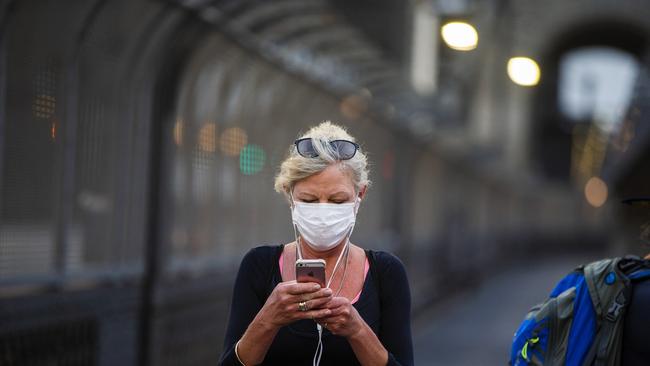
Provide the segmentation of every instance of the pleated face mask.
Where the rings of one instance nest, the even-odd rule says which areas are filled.
[[[357,209],[358,199],[354,202],[337,204],[329,203],[312,203],[298,202],[294,201],[292,211],[292,219],[300,234],[310,247],[316,251],[326,251],[335,247],[347,237],[355,222]]]

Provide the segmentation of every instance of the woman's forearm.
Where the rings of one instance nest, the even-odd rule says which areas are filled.
[[[388,353],[376,335],[368,325],[362,320],[362,325],[359,331],[349,337],[348,340],[360,364],[366,366],[374,366],[378,365],[385,366],[388,362]]]
[[[265,320],[261,311],[250,324],[242,337],[241,337],[236,350],[238,357],[245,366],[250,366],[262,363],[268,350],[272,343],[279,329],[278,327]]]

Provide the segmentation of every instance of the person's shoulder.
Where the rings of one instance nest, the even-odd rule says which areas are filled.
[[[404,271],[404,265],[400,258],[394,254],[386,251],[376,250],[368,250],[373,257],[375,263],[380,271]]]
[[[402,260],[393,253],[381,250],[374,250],[370,249],[368,250],[374,257],[376,262],[380,262],[384,264],[394,265],[398,265],[403,266]]]
[[[262,245],[250,249],[244,256],[242,261],[242,265],[249,265],[253,266],[266,265],[270,262],[269,261],[275,258],[279,255],[282,250],[283,245]]]
[[[378,289],[382,297],[398,294],[406,297],[410,291],[407,272],[403,263],[399,257],[392,253],[383,251],[368,250],[373,259],[371,266],[374,265],[375,269],[373,272],[373,276],[377,275],[376,280],[379,285]]]
[[[252,248],[248,251],[246,255],[259,256],[263,256],[274,255],[281,251],[283,247],[282,245],[261,245]]]

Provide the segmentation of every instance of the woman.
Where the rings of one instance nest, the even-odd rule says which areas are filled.
[[[365,195],[369,183],[366,157],[354,140],[344,129],[329,122],[324,122],[310,130],[294,143],[275,180],[275,190],[284,193],[289,201],[297,241],[288,244],[253,248],[243,259],[236,279],[221,365],[355,365],[413,365],[410,325],[410,292],[405,270],[399,259],[388,253],[363,249],[349,242],[359,206]],[[325,259],[326,287],[313,282],[298,283],[295,279],[295,261],[299,259]]]

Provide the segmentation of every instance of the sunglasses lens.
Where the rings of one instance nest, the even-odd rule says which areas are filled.
[[[334,148],[337,152],[341,160],[347,160],[352,158],[355,154],[357,150],[357,146],[349,141],[342,140],[338,140],[331,143]]]
[[[296,147],[299,154],[304,157],[312,158],[318,156],[318,155],[313,146],[312,141],[311,139],[304,139],[296,142]]]
[[[357,145],[349,141],[345,140],[337,140],[329,142],[340,160],[347,160],[352,158],[355,154],[357,150]],[[313,145],[311,138],[304,138],[306,139],[297,140],[295,144],[297,151],[301,156],[309,158],[313,158],[319,156]]]

